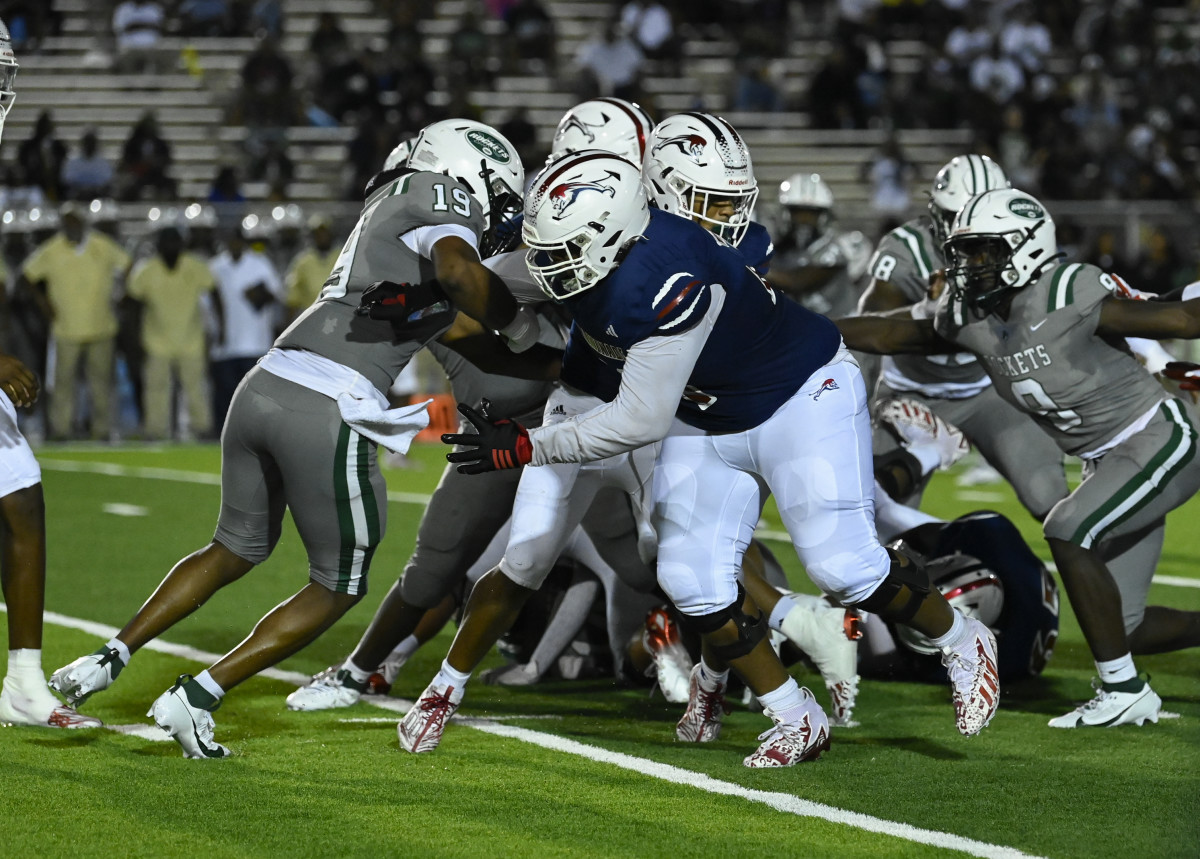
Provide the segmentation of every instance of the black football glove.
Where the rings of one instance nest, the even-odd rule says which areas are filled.
[[[363,293],[355,314],[376,320],[389,322],[397,335],[402,336],[435,314],[442,313],[452,313],[453,309],[447,297],[436,280],[416,284],[379,281],[371,284]]]
[[[1194,392],[1200,392],[1200,364],[1174,361],[1166,364],[1162,372],[1163,376],[1179,383],[1179,389]]]
[[[479,474],[504,469],[518,468],[530,462],[532,457],[532,445],[527,431],[524,427],[510,419],[492,420],[487,413],[488,401],[483,399],[479,412],[463,403],[458,404],[458,410],[476,429],[476,433],[449,433],[441,435],[442,442],[449,445],[463,445],[473,449],[448,453],[447,462],[458,464],[457,471],[462,474]]]

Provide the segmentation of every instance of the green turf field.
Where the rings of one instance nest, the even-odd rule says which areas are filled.
[[[947,687],[863,681],[855,729],[835,731],[833,748],[818,761],[783,770],[748,771],[741,764],[767,720],[737,707],[718,743],[688,748],[672,742],[678,708],[607,682],[552,683],[524,690],[474,685],[438,751],[420,757],[399,752],[394,732],[398,713],[367,704],[327,713],[289,713],[283,705],[290,677],[257,678],[232,692],[216,715],[218,739],[236,752],[225,762],[186,761],[144,716],[149,705],[178,675],[204,666],[183,655],[142,650],[112,689],[88,701],[85,711],[142,735],[108,731],[0,730],[5,799],[0,808],[0,856],[478,856],[799,857],[917,856],[1200,857],[1200,652],[1140,658],[1174,717],[1151,727],[1089,731],[1051,731],[1044,722],[1090,696],[1091,660],[1065,600],[1061,636],[1045,676],[1005,688],[999,714],[981,737],[963,738],[956,732]],[[50,556],[45,656],[47,672],[94,648],[132,615],[176,560],[210,539],[219,500],[216,447],[94,448],[49,446],[40,450],[47,498]],[[441,450],[423,446],[413,453],[422,469],[390,472],[389,534],[374,559],[370,595],[320,640],[279,668],[297,676],[318,670],[346,655],[410,552],[423,497],[436,485]],[[168,642],[221,654],[242,639],[258,618],[307,580],[303,550],[290,527],[274,557],[170,632]],[[1183,582],[1153,586],[1152,602],[1200,610],[1200,563],[1200,499],[1173,513],[1159,575]],[[1009,514],[1044,557],[1036,526],[1001,485],[958,490],[951,475],[939,475],[925,508],[943,517],[987,507]],[[406,665],[394,692],[410,698],[420,693],[446,651],[446,631]],[[797,587],[811,591],[786,544],[774,543]],[[825,700],[819,676],[800,675]]]

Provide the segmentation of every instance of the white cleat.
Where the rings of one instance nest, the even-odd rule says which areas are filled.
[[[524,664],[515,663],[508,665],[490,669],[481,673],[480,680],[486,685],[515,686],[529,686],[539,683],[541,676],[541,672],[534,661]]]
[[[994,636],[987,626],[975,618],[965,617],[970,633],[958,648],[943,648],[942,663],[948,670],[953,692],[957,728],[963,735],[971,736],[979,733],[989,724],[997,709],[1000,696],[1000,689],[996,656],[996,644]]]
[[[295,711],[311,711],[350,707],[358,701],[364,692],[364,688],[357,688],[347,669],[331,668],[317,674],[309,684],[288,695],[285,702],[288,709]]]
[[[10,676],[5,678],[0,696],[0,724],[69,729],[103,727],[101,720],[80,714],[72,708],[62,704],[42,686],[35,690],[26,690],[21,683]]]
[[[891,428],[909,452],[919,449],[929,450],[936,456],[940,468],[947,469],[970,451],[970,446],[961,431],[931,411],[925,404],[911,398],[892,398],[883,403],[877,411],[877,420]]]
[[[858,723],[852,720],[852,712],[856,704],[858,689],[857,660],[858,640],[861,636],[858,616],[854,611],[828,604],[821,598],[809,595],[791,594],[783,597],[796,604],[781,621],[780,631],[809,657],[820,673],[831,698],[830,724],[839,727],[855,727]]]
[[[103,648],[98,651],[79,658],[54,672],[48,684],[51,688],[63,695],[71,706],[76,707],[80,706],[94,693],[108,688],[115,680],[124,666],[116,650]]]
[[[717,739],[721,732],[723,716],[729,711],[724,696],[726,685],[723,683],[713,690],[704,689],[699,677],[701,667],[698,663],[692,670],[689,682],[688,706],[683,716],[677,724],[676,735],[679,740],[686,742],[709,742]]]
[[[689,699],[690,676],[693,666],[691,658],[681,641],[678,628],[665,608],[657,608],[650,611],[646,618],[642,634],[643,647],[652,657],[654,666],[651,670],[664,697],[669,703],[686,703]]]
[[[161,695],[153,704],[147,714],[163,730],[179,743],[186,759],[211,759],[227,757],[232,753],[228,748],[214,741],[213,736],[215,724],[210,711],[192,706],[188,701],[183,686],[192,676],[184,674],[178,678],[175,685]]]
[[[800,687],[806,706],[806,713],[798,720],[786,723],[776,720],[774,726],[757,738],[763,742],[755,752],[744,759],[744,765],[751,768],[786,767],[805,761],[817,759],[830,745],[829,723],[823,711],[807,688]]]
[[[1143,725],[1147,720],[1157,724],[1161,714],[1161,699],[1145,681],[1142,688],[1135,692],[1126,692],[1104,689],[1098,679],[1093,679],[1096,696],[1069,713],[1050,720],[1047,725],[1056,728],[1096,727],[1112,727],[1123,724]]]
[[[396,728],[401,748],[412,753],[422,753],[432,751],[439,745],[446,723],[457,710],[461,701],[463,692],[449,685],[439,689],[431,683]]]

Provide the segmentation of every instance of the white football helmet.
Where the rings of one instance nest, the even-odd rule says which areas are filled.
[[[383,171],[394,169],[398,167],[405,166],[408,158],[412,151],[417,138],[413,137],[401,141],[389,154],[385,160],[382,167]]]
[[[650,220],[648,200],[638,167],[626,160],[601,150],[583,150],[568,154],[544,167],[533,180],[525,202],[522,237],[528,246],[527,261],[532,276],[550,297],[561,300],[593,287],[618,264],[628,243],[641,236]]]
[[[480,257],[485,258],[507,249],[506,245],[519,236],[509,223],[519,214],[524,183],[524,169],[515,147],[495,129],[477,121],[466,119],[451,119],[433,123],[425,127],[418,136],[407,159],[407,165],[414,170],[442,173],[451,176],[464,184],[481,207],[485,218],[485,232],[480,243]]]
[[[554,136],[548,163],[566,154],[586,149],[596,149],[609,151],[641,166],[646,150],[646,145],[654,125],[646,111],[635,103],[616,98],[602,97],[582,102],[571,109],[561,118]]]
[[[643,166],[643,178],[651,201],[661,209],[695,220],[735,245],[740,242],[749,226],[758,192],[748,148],[736,130],[723,118],[706,113],[688,112],[669,117],[658,124],[651,133]],[[708,209],[723,202],[732,203],[732,214],[710,217]]]
[[[1027,193],[1014,189],[998,189],[985,192],[971,199],[954,220],[946,246],[948,261],[947,281],[963,304],[980,316],[990,313],[1010,291],[1024,288],[1058,257],[1054,222],[1041,203]]]
[[[1005,597],[1003,581],[974,556],[957,553],[934,559],[927,564],[926,569],[932,582],[951,605],[966,616],[978,619],[994,631],[1003,612]],[[914,652],[926,655],[940,653],[939,649],[925,636],[908,626],[896,625],[895,630],[898,641]]]
[[[817,173],[795,173],[781,183],[778,196],[781,211],[782,229],[783,234],[789,236],[796,247],[806,248],[827,232],[832,221],[833,193],[827,184]]]
[[[956,157],[942,167],[936,175],[930,193],[928,208],[933,220],[935,239],[942,245],[947,240],[955,217],[972,197],[990,190],[1011,188],[1011,184],[1003,169],[987,155],[969,154]]]
[[[9,30],[2,20],[0,22],[0,134],[2,134],[4,122],[15,100],[15,83],[18,67],[12,47]]]

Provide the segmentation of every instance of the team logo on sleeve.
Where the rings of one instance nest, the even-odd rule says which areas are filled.
[[[824,392],[832,390],[838,390],[839,386],[834,379],[829,378],[824,381],[819,389],[812,395],[812,399],[815,401],[819,399]]]
[[[558,220],[564,217],[581,194],[588,191],[601,193],[611,197],[615,197],[615,188],[600,181],[569,181],[552,187],[548,196],[555,213],[554,220]],[[620,175],[613,171],[604,171],[615,179],[619,179]]]
[[[666,139],[654,146],[652,152],[656,153],[669,147],[675,147],[686,157],[701,167],[707,166],[707,162],[703,158],[705,148],[708,144],[707,139],[695,134],[685,134]]]

